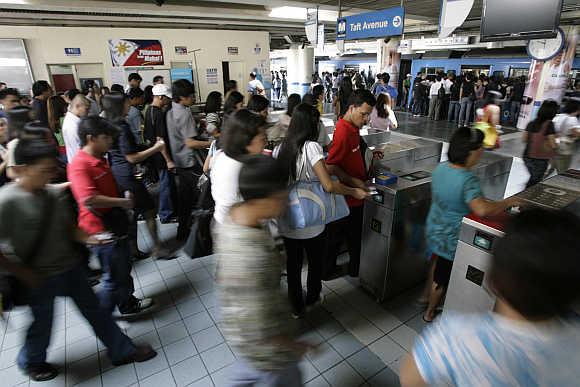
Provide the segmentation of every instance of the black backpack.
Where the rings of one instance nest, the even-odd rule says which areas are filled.
[[[442,82],[441,85],[438,91],[438,98],[442,99],[444,98],[446,93],[445,92],[445,88]]]

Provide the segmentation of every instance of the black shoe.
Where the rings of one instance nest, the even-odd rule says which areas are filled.
[[[154,300],[151,298],[147,298],[139,299],[134,296],[131,305],[119,311],[122,317],[126,317],[133,316],[141,313],[147,309],[151,308],[154,304]]]
[[[143,345],[141,346],[137,346],[133,354],[125,358],[118,361],[111,363],[115,366],[119,366],[136,362],[144,362],[153,358],[156,357],[157,353],[150,345]]]
[[[343,268],[340,266],[335,265],[335,267],[331,269],[324,275],[323,280],[326,281],[330,281],[343,276],[344,275]]]
[[[169,218],[161,220],[160,218],[160,223],[163,224],[177,223],[178,222],[178,218],[176,217],[171,217]]]
[[[138,261],[143,260],[149,257],[151,255],[140,251],[135,252],[137,253],[132,254],[132,257],[133,261]]]
[[[24,371],[32,380],[37,382],[48,381],[53,379],[57,377],[59,373],[57,369],[53,366],[48,363],[41,363],[41,364],[30,366]]]
[[[88,281],[90,287],[93,287],[99,284],[100,282],[100,280],[92,278],[89,278]]]

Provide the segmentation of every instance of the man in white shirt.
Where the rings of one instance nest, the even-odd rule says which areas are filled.
[[[453,81],[456,76],[452,73],[448,73],[442,81],[443,85],[445,89],[445,97],[443,101],[440,106],[440,119],[447,119],[447,113],[449,108],[451,97],[451,86],[453,85]]]
[[[248,88],[247,90],[251,98],[251,95],[259,95],[266,96],[265,88],[261,81],[256,78],[256,73],[252,72],[251,74],[250,72],[250,80],[248,84]]]
[[[429,100],[430,98],[429,107],[429,118],[433,120],[438,120],[439,118],[440,103],[440,99],[438,95],[441,87],[443,85],[441,76],[437,74],[436,82],[432,83],[430,87]]]
[[[78,128],[81,118],[87,116],[91,105],[91,101],[87,97],[82,94],[78,94],[73,99],[63,121],[62,130],[63,139],[65,144],[68,164],[71,162],[78,151],[81,147],[80,140],[78,134]]]

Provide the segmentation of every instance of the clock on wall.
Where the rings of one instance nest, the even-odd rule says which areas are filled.
[[[565,35],[562,29],[558,28],[556,37],[548,39],[536,39],[528,41],[527,50],[529,56],[536,60],[542,61],[546,61],[552,58],[558,54],[563,48],[565,43]]]

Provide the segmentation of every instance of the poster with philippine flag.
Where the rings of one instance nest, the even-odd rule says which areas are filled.
[[[126,66],[163,65],[164,63],[163,52],[161,42],[158,40],[140,40],[118,39],[110,39],[108,42],[113,66]]]

